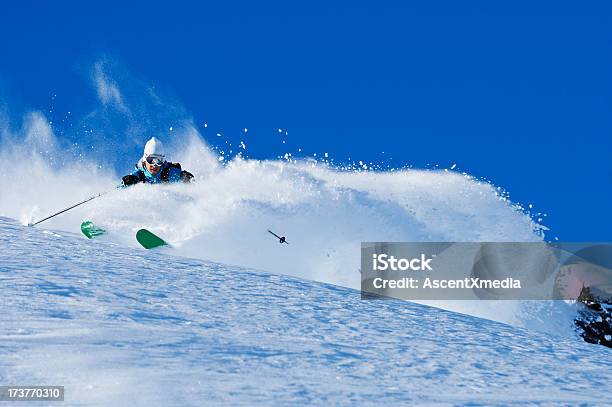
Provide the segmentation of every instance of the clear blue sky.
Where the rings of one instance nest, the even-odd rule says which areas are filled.
[[[198,124],[209,122],[212,128],[238,135],[244,127],[249,127],[249,156],[266,159],[284,153],[274,129],[287,128],[290,148],[302,147],[305,155],[326,151],[339,162],[349,157],[399,166],[458,165],[458,169],[489,180],[509,191],[512,200],[536,205],[534,210],[549,213],[545,222],[561,240],[612,240],[612,140],[612,31],[610,2],[581,2],[372,2],[347,1],[337,2],[164,2],[165,6],[142,2],[39,2],[23,1],[1,7],[0,21],[0,101],[13,119],[29,109],[48,110],[51,104],[56,112],[86,113],[96,98],[84,73],[101,57],[114,61],[183,103]]]

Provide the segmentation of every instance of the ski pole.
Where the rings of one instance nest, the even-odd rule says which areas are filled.
[[[34,223],[29,223],[28,226],[34,226],[38,224],[70,210],[81,205],[101,196],[107,193],[108,192],[102,192],[87,199],[71,206],[51,215],[45,218]]]

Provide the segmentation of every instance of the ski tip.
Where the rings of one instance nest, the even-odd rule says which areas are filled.
[[[136,238],[138,242],[142,246],[146,249],[151,249],[163,246],[167,246],[170,247],[170,245],[165,241],[158,236],[154,234],[146,229],[139,229],[136,234]]]
[[[95,226],[93,222],[89,220],[86,220],[82,222],[81,226],[81,230],[82,232],[87,238],[92,239],[92,238],[106,234],[105,230],[99,227]]]

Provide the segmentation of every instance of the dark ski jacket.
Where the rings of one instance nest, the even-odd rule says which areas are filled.
[[[165,183],[182,181],[183,182],[189,183],[194,175],[187,171],[181,169],[181,165],[178,163],[164,162],[160,171],[155,174],[150,173],[140,161],[134,171],[122,178],[122,186],[127,186],[139,183]]]

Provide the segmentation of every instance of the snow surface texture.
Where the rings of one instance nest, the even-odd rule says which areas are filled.
[[[160,235],[175,247],[173,254],[265,270],[355,288],[360,284],[360,242],[365,241],[542,241],[542,228],[507,199],[492,185],[455,172],[413,170],[366,172],[335,170],[322,163],[307,161],[245,160],[238,157],[222,165],[194,127],[186,126],[182,133],[173,132],[173,138],[164,138],[169,160],[180,161],[184,168],[197,175],[194,185],[137,185],[128,189],[114,190],[120,179],[120,175],[98,169],[98,165],[111,159],[109,153],[75,160],[55,135],[44,116],[34,112],[26,120],[21,132],[5,135],[0,151],[0,159],[7,163],[0,181],[0,215],[20,219],[25,225],[103,191],[113,192],[41,224],[45,228],[75,232],[83,220],[89,219],[110,232],[107,240],[138,248],[133,236],[137,229],[144,227]],[[564,304],[505,301],[502,305],[486,302],[436,301],[435,306],[561,335],[575,336],[572,321],[575,311]],[[279,246],[267,232],[267,228],[285,236],[291,244]]]
[[[73,234],[26,227],[0,219],[0,337],[0,383],[64,385],[66,389],[65,405],[210,405],[243,404],[296,405],[319,404],[395,405],[421,403],[451,404],[478,403],[483,405],[585,403],[599,406],[612,403],[608,387],[612,380],[612,361],[609,348],[549,336],[532,331],[400,300],[364,301],[356,290],[209,262],[172,256],[168,250],[149,252],[102,241],[90,241]]]

